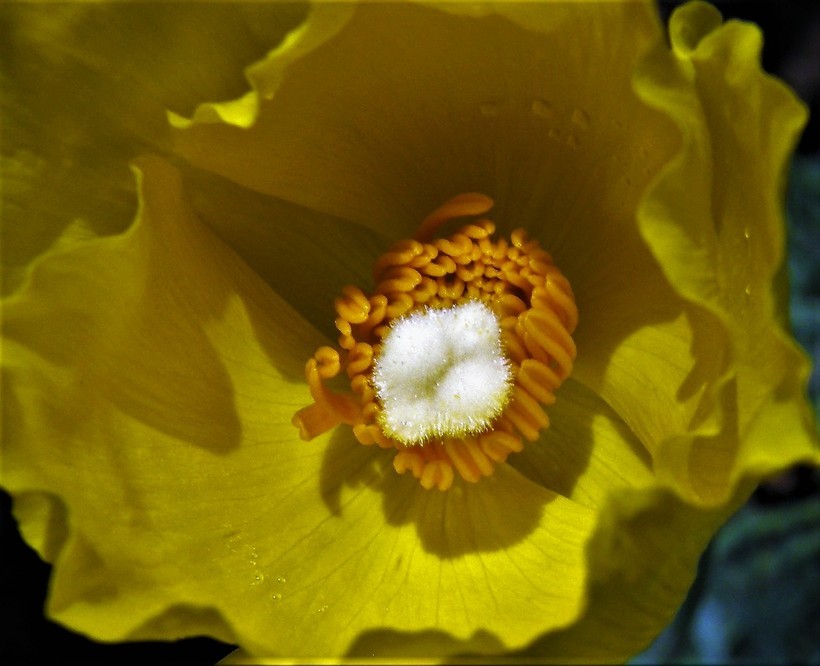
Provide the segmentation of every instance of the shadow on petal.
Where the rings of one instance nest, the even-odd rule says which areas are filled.
[[[338,334],[333,325],[335,314],[331,306],[344,285],[353,284],[366,288],[372,286],[371,267],[392,241],[365,227],[245,188],[224,178],[186,165],[182,170],[186,192],[197,215],[267,283],[274,291],[319,331],[333,340]],[[303,364],[300,358],[298,375],[301,382],[303,377]]]
[[[66,506],[62,499],[53,493],[43,492],[22,492],[14,498],[13,514],[19,528],[27,543],[33,547],[46,562],[53,563],[67,540],[69,531]]]
[[[527,446],[524,451],[510,459],[510,464],[522,474],[533,482],[589,507],[599,507],[605,503],[609,492],[616,487],[651,483],[652,462],[649,453],[617,414],[600,398],[580,383],[570,379],[561,388],[557,395],[557,403],[550,408],[551,424],[538,441]]]
[[[382,493],[382,511],[388,524],[398,526],[414,523],[423,549],[444,559],[460,557],[465,554],[500,551],[526,539],[539,525],[543,517],[544,506],[559,494],[567,496],[583,472],[592,448],[591,414],[572,423],[578,452],[577,466],[561,469],[561,484],[540,485],[543,478],[552,479],[551,475],[531,470],[521,473],[511,465],[503,464],[492,477],[482,479],[474,484],[458,480],[450,490],[443,492],[424,490],[411,475],[397,475],[392,466],[393,451],[360,445],[348,429],[340,428],[332,435],[324,455],[320,483],[322,499],[333,515],[340,516],[344,513],[342,494],[344,487],[355,489],[365,486]],[[545,446],[542,441],[527,446]],[[536,485],[544,492],[534,492]]]
[[[502,551],[524,540],[540,525],[545,503],[555,498],[553,494],[545,495],[527,493],[533,486],[516,473],[513,480],[507,478],[503,471],[512,469],[506,466],[492,477],[483,479],[476,484],[460,483],[444,493],[425,491],[413,477],[405,476],[396,481],[387,476],[383,487],[385,516],[389,523],[398,525],[413,521],[424,549],[445,559],[456,558],[466,554]]]
[[[589,569],[592,573],[587,590],[588,602],[583,616],[573,625],[555,632],[547,633],[513,656],[539,659],[548,654],[555,660],[571,655],[575,663],[621,663],[647,645],[670,620],[683,600],[695,574],[698,559],[715,530],[748,495],[748,483],[728,508],[706,511],[691,507],[667,491],[658,489],[624,490],[614,495],[600,517],[595,535],[586,545]]]
[[[22,284],[23,272],[9,269],[22,268],[55,243],[69,226],[80,222],[90,236],[123,232],[130,223],[137,197],[127,161],[146,150],[163,150],[168,147],[166,108],[187,113],[202,99],[233,97],[243,90],[242,68],[278,43],[304,16],[307,8],[300,3],[101,3],[2,3],[3,40],[0,49],[0,68],[3,81],[3,153],[4,213],[16,222],[3,228],[4,279],[0,285],[3,294],[9,294]]]
[[[150,619],[137,629],[129,636],[129,640],[149,640],[158,635],[171,636],[189,636],[193,627],[199,633],[232,644],[236,639],[234,632],[228,625],[222,613],[213,608],[181,603],[169,607],[160,614]]]
[[[422,659],[441,658],[446,655],[458,655],[469,654],[482,655],[485,664],[486,655],[501,654],[506,651],[504,644],[492,633],[485,630],[478,630],[467,640],[459,640],[444,632],[435,630],[416,632],[402,632],[391,630],[374,630],[363,633],[353,644],[345,656],[349,658],[372,658],[375,654],[379,658]]]
[[[112,407],[136,423],[146,423],[161,432],[214,452],[226,453],[238,445],[241,427],[235,409],[230,379],[207,337],[199,328],[191,327],[181,335],[177,329],[164,331],[127,315],[122,321],[123,326],[100,331],[96,314],[127,307],[130,300],[114,287],[104,303],[88,298],[91,291],[81,279],[73,279],[84,272],[91,280],[91,273],[98,265],[88,252],[53,257],[48,275],[45,270],[34,275],[30,286],[43,296],[15,309],[15,317],[7,322],[4,331],[7,340],[34,351],[49,366],[41,371],[53,376],[43,380],[64,397],[61,409],[48,409],[39,414],[26,414],[26,421],[34,420],[63,437],[77,435],[89,422],[76,418],[77,414],[103,413],[102,403]],[[196,388],[207,386],[209,390],[192,390],[190,377],[169,359],[197,357],[198,379]],[[62,390],[55,378],[70,376],[77,393]],[[58,346],[53,344],[55,328],[59,328],[69,344]],[[162,348],[164,355],[150,353],[151,348]],[[9,377],[16,377],[15,369],[9,369]],[[126,334],[132,344],[124,343]],[[165,308],[156,304],[157,312]]]
[[[334,516],[341,517],[343,513],[342,492],[344,488],[358,489],[366,486],[379,489],[383,486],[385,477],[389,474],[395,474],[391,465],[391,454],[376,447],[366,447],[358,443],[350,430],[344,427],[338,427],[331,435],[323,457],[320,475],[320,492],[325,505]]]

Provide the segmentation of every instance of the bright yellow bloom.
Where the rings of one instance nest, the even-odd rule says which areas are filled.
[[[673,14],[667,41],[651,3],[558,3],[318,4],[306,15],[288,7],[286,21],[299,26],[246,73],[253,89],[233,102],[200,106],[189,121],[174,112],[167,127],[158,121],[156,100],[108,108],[115,120],[108,141],[81,142],[82,107],[66,126],[42,117],[41,141],[65,141],[71,158],[104,170],[95,151],[129,152],[133,123],[146,124],[143,142],[161,153],[134,160],[140,203],[135,222],[122,234],[77,239],[77,229],[109,230],[107,213],[123,209],[80,183],[56,181],[57,196],[31,186],[52,182],[66,157],[19,146],[9,156],[4,223],[49,221],[31,244],[3,251],[6,266],[25,266],[24,282],[3,303],[3,484],[13,495],[22,533],[54,567],[48,615],[98,640],[113,641],[209,634],[260,655],[287,656],[499,654],[517,650],[558,662],[622,660],[644,646],[670,619],[694,576],[697,559],[711,536],[761,478],[798,462],[820,463],[804,393],[808,363],[778,322],[775,283],[783,258],[782,199],[785,166],[806,110],[782,84],[759,71],[760,33],[754,26],[722,21],[713,8],[696,2]],[[393,465],[394,452],[361,445],[345,425],[303,442],[290,419],[314,401],[303,367],[318,348],[337,345],[334,302],[347,284],[373,293],[372,269],[394,242],[410,238],[430,211],[462,192],[481,192],[494,200],[492,219],[501,238],[520,227],[550,255],[572,287],[579,314],[574,365],[548,408],[550,425],[478,479],[457,471],[448,490],[429,490]],[[127,26],[138,11],[205,12],[224,37],[242,41],[227,4],[213,9],[93,8]],[[70,31],[48,38],[82,54],[104,36]],[[245,46],[196,41],[212,34],[202,25],[183,35],[210,57]],[[89,86],[98,95],[106,81],[83,70],[55,87]],[[72,222],[57,246],[29,264],[30,259]],[[21,42],[31,16],[14,16]],[[131,58],[126,39],[112,73]],[[167,65],[148,48],[140,57]],[[268,20],[284,7],[258,9]]]

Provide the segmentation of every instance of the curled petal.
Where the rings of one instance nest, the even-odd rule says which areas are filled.
[[[781,83],[760,69],[761,33],[755,26],[734,21],[723,24],[715,8],[697,1],[677,10],[670,19],[671,52],[665,56],[657,52],[644,60],[636,76],[636,91],[652,106],[664,112],[676,126],[682,141],[678,153],[660,173],[638,210],[642,232],[675,290],[700,308],[702,318],[719,324],[695,331],[692,348],[702,350],[706,338],[722,328],[726,341],[726,367],[719,394],[713,397],[713,411],[722,417],[718,422],[695,424],[688,435],[670,433],[655,453],[658,474],[691,501],[711,505],[728,501],[743,477],[766,475],[791,463],[818,461],[820,454],[812,436],[812,419],[804,396],[809,363],[781,327],[773,284],[783,259],[783,195],[786,164],[806,117],[805,106]],[[771,436],[777,427],[783,427],[778,437]]]
[[[55,566],[48,612],[57,620],[101,640],[165,638],[207,633],[263,654],[320,656],[344,653],[363,630],[383,628],[406,631],[442,630],[464,640],[478,627],[492,627],[500,648],[524,646],[548,624],[557,628],[572,623],[581,611],[586,575],[582,552],[595,520],[591,509],[539,486],[507,467],[482,486],[433,496],[388,468],[389,462],[349,439],[324,437],[309,445],[298,441],[289,416],[309,398],[301,380],[301,360],[322,339],[194,216],[183,195],[179,173],[157,157],[138,161],[143,201],[139,219],[125,235],[91,241],[70,251],[50,253],[37,263],[25,288],[4,305],[4,369],[10,400],[4,440],[4,486],[28,499],[17,508],[23,531]],[[545,564],[557,575],[547,583],[540,578]],[[54,515],[67,519],[61,533]]]

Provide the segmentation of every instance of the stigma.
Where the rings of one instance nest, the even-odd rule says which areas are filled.
[[[375,359],[372,380],[378,402],[383,406],[378,421],[386,435],[405,445],[420,445],[447,437],[461,438],[487,430],[509,402],[512,388],[512,369],[502,349],[500,323],[490,308],[480,301],[469,301],[463,304],[440,309],[425,307],[412,312],[395,323],[384,338],[380,355]]]
[[[544,249],[521,228],[512,232],[509,239],[492,240],[496,225],[485,217],[469,222],[449,237],[435,237],[439,228],[451,219],[484,215],[494,204],[487,196],[470,193],[453,198],[423,220],[414,238],[397,242],[374,265],[375,288],[369,296],[356,286],[346,286],[335,303],[338,347],[321,347],[306,364],[305,374],[314,403],[296,412],[292,422],[307,441],[341,424],[349,425],[360,444],[395,450],[393,467],[400,475],[409,471],[427,489],[449,490],[457,477],[472,483],[488,476],[512,454],[523,450],[523,440],[535,442],[550,423],[545,408],[555,402],[555,392],[572,371],[576,350],[572,335],[579,318],[571,286]],[[349,390],[339,392],[327,386],[344,371]]]

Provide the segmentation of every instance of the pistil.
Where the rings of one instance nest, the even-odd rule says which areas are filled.
[[[386,435],[406,445],[421,445],[447,437],[460,438],[485,432],[509,402],[512,386],[512,370],[502,348],[500,323],[490,308],[479,300],[449,307],[416,309],[393,324],[383,341],[381,352],[375,360],[372,380],[377,400],[382,406],[378,422]]]
[[[492,241],[495,225],[488,218],[469,223],[450,236],[432,239],[440,225],[453,218],[486,214],[493,202],[482,194],[465,194],[451,199],[422,222],[415,238],[398,242],[375,263],[376,290],[369,297],[357,287],[346,286],[336,304],[339,350],[322,346],[306,364],[306,377],[315,403],[297,412],[293,421],[306,441],[340,424],[348,424],[361,444],[397,449],[393,466],[398,473],[411,472],[425,488],[449,489],[457,475],[470,483],[490,475],[510,454],[523,450],[523,439],[534,442],[550,421],[543,407],[555,403],[555,391],[570,374],[577,350],[571,336],[579,318],[570,284],[543,249],[520,228],[512,232],[509,240]],[[335,393],[324,384],[345,369],[351,392]]]

